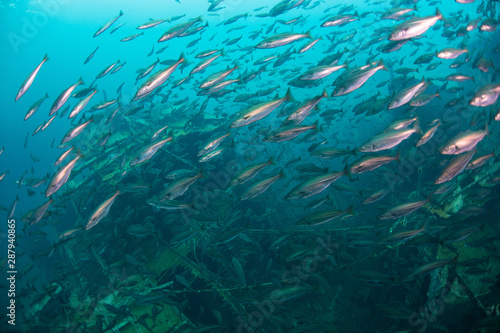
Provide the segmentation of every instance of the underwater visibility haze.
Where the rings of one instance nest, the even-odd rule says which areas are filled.
[[[500,332],[500,161],[498,157],[500,138],[500,71],[499,0],[362,0],[344,2],[325,0],[285,0],[281,1],[205,0],[98,1],[68,0],[9,1],[0,1],[1,49],[0,195],[1,225],[1,332],[336,332]]]

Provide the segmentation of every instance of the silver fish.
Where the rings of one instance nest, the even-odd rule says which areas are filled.
[[[265,39],[256,46],[256,48],[261,49],[265,49],[278,47],[286,45],[293,42],[301,39],[306,38],[312,39],[311,35],[309,30],[305,33],[300,34],[298,33],[282,33]]]
[[[418,96],[419,93],[423,92],[428,85],[428,84],[423,77],[420,83],[413,85],[402,90],[396,94],[388,105],[387,109],[393,109],[403,105],[409,102],[414,96]]]
[[[91,53],[89,55],[84,62],[84,66],[86,64],[92,59],[99,48],[99,46],[97,46],[95,50]]]
[[[383,165],[390,162],[395,160],[400,162],[400,154],[399,152],[394,156],[380,156],[374,157],[366,156],[354,162],[350,167],[350,172],[354,174],[361,173],[374,170]]]
[[[420,139],[416,144],[417,147],[424,144],[430,140],[433,136],[437,129],[441,124],[440,120],[436,118],[435,125],[425,132]]]
[[[419,201],[406,203],[402,204],[396,206],[384,213],[379,217],[377,218],[382,219],[394,219],[411,214],[411,213],[420,208],[432,200],[430,195],[426,200]]]
[[[135,101],[140,99],[148,95],[165,82],[176,69],[179,65],[181,63],[185,61],[184,54],[183,56],[182,52],[177,62],[173,64],[165,69],[159,71],[154,74],[144,82],[138,90],[136,94],[133,99]]]
[[[204,60],[203,60],[199,63],[191,70],[190,75],[197,73],[204,70],[206,68],[214,61],[218,58],[225,55],[224,51],[222,49],[220,53],[213,56]]]
[[[439,20],[445,20],[439,9],[436,8],[436,15],[432,16],[420,17],[414,17],[396,26],[391,33],[388,39],[392,41],[407,39],[415,37],[420,35],[424,33],[431,27]]]
[[[123,13],[120,9],[120,12],[118,16],[114,18],[109,21],[104,25],[98,29],[98,31],[94,34],[94,38],[101,34],[114,24],[123,14]]]
[[[472,158],[476,151],[476,148],[466,153],[458,156],[457,156],[450,161],[442,171],[438,177],[434,182],[434,184],[440,184],[451,180],[457,176],[458,174],[462,173],[465,168]]]
[[[267,135],[263,140],[265,142],[282,142],[291,140],[298,136],[299,134],[303,133],[312,129],[316,131],[318,130],[318,121],[316,121],[315,124],[309,126],[297,125],[292,124],[287,126],[281,127]]]
[[[78,160],[82,158],[82,154],[77,154],[77,156],[65,166],[60,168],[54,175],[51,180],[46,191],[46,197],[50,196],[60,189],[68,180],[72,170],[75,166]]]
[[[322,22],[321,27],[330,27],[344,25],[348,23],[359,19],[355,16],[359,16],[357,12],[353,15],[349,14],[337,15],[332,17],[328,19],[323,23]]]
[[[470,151],[475,148],[478,143],[487,135],[489,135],[487,122],[484,130],[474,131],[469,130],[465,132],[460,133],[456,136],[451,139],[440,148],[440,153],[446,155],[456,155],[460,154],[464,152]]]
[[[500,93],[500,83],[498,84],[487,84],[477,91],[473,98],[469,101],[469,105],[473,106],[484,107],[494,104],[497,100]]]
[[[63,144],[71,140],[77,136],[92,122],[93,122],[93,118],[92,116],[89,120],[75,127],[69,131],[67,133],[63,138],[61,142],[61,144]]]
[[[491,153],[486,155],[480,156],[476,158],[467,164],[466,169],[467,170],[477,169],[478,168],[485,164],[491,157],[495,157],[495,151],[494,151]]]
[[[283,171],[282,169],[278,175],[267,178],[260,181],[248,188],[243,194],[241,198],[241,200],[245,200],[250,199],[262,194],[263,193],[274,183],[280,178],[286,177],[285,176]]]
[[[74,117],[84,109],[88,103],[95,93],[97,93],[97,90],[94,90],[90,95],[84,98],[77,103],[70,113],[69,118],[73,118]]]
[[[299,125],[311,112],[323,98],[328,98],[328,94],[325,89],[322,94],[311,99],[301,104],[287,117],[283,123],[283,125],[287,125],[292,124]]]
[[[48,94],[46,93],[44,97],[43,97],[32,105],[29,109],[25,116],[24,120],[26,120],[32,116],[39,108],[42,103],[48,98],[49,98]]]
[[[444,59],[454,59],[461,55],[461,54],[468,53],[468,52],[467,48],[463,49],[450,48],[446,48],[442,50],[438,52],[437,52],[436,56],[439,58]]]
[[[51,116],[61,108],[71,95],[75,88],[79,85],[84,83],[81,77],[77,82],[62,92],[54,102],[50,110],[49,115],[50,116]]]
[[[269,165],[273,165],[275,164],[272,156],[269,160],[263,163],[248,166],[239,171],[232,180],[229,185],[230,187],[242,184],[252,179],[263,169],[267,166]]]
[[[122,42],[130,41],[135,39],[140,36],[144,34],[144,32],[141,32],[141,33],[130,35],[125,37],[120,40]]]
[[[54,166],[56,166],[63,162],[75,147],[73,145],[72,147],[59,156],[59,157],[54,164]]]
[[[16,95],[15,101],[16,101],[23,96],[32,84],[41,67],[45,62],[49,60],[48,56],[46,54],[41,62],[30,74],[24,81]]]
[[[390,189],[383,189],[374,193],[364,200],[363,199],[362,205],[367,204],[375,202],[382,199],[382,198],[390,192]]]
[[[227,69],[213,74],[204,79],[199,86],[202,89],[206,89],[211,87],[223,80],[235,70],[239,68],[236,64],[233,68],[229,68],[229,66]]]
[[[44,204],[40,206],[34,211],[29,220],[30,225],[31,225],[35,224],[41,220],[49,206],[53,201],[52,199],[48,199],[50,200]]]
[[[171,20],[164,19],[161,19],[157,20],[151,20],[143,24],[136,28],[139,30],[147,29],[155,27],[165,22],[169,21]]]
[[[140,164],[148,160],[162,147],[168,142],[172,140],[174,138],[171,136],[167,138],[167,139],[153,143],[147,146],[142,149],[137,157],[130,162],[131,166],[135,165]]]
[[[291,95],[290,89],[288,89],[287,92],[283,98],[277,98],[273,100],[255,105],[239,113],[236,118],[231,124],[230,127],[233,128],[245,126],[249,125],[263,118],[269,114],[285,102],[293,99]]]
[[[212,140],[208,143],[199,151],[198,156],[201,156],[206,154],[216,149],[223,140],[231,134],[229,132],[219,137],[213,140]]]
[[[202,20],[201,16],[197,18],[184,23],[179,24],[173,27],[168,30],[159,38],[158,42],[163,42],[179,36],[185,32],[192,26],[196,23],[202,21]]]
[[[85,226],[85,230],[88,230],[93,227],[101,221],[109,212],[109,211],[117,196],[121,194],[119,190],[117,190],[114,195],[101,204],[93,213],[88,220],[87,224]]]
[[[287,199],[300,199],[307,198],[316,194],[320,193],[337,180],[343,175],[347,174],[347,166],[346,170],[339,172],[335,172],[317,176],[304,181],[298,185],[284,197]]]
[[[341,96],[351,92],[359,88],[372,76],[379,70],[388,70],[381,59],[378,64],[374,65],[369,65],[347,72],[349,71],[344,72],[343,75],[346,74],[338,83],[331,95],[332,97],[337,96]]]
[[[325,211],[314,213],[308,216],[303,218],[295,223],[295,225],[302,225],[313,226],[323,224],[331,221],[338,218],[343,217],[343,219],[348,216],[354,216],[353,206],[352,205],[344,211],[335,210],[331,211]]]
[[[396,130],[381,133],[375,136],[360,147],[357,151],[364,152],[374,152],[389,149],[394,147],[410,136],[414,133],[421,133],[421,130],[419,126],[419,121],[418,118],[415,122],[414,127],[410,129]]]
[[[298,78],[300,80],[318,80],[326,77],[334,72],[335,72],[343,68],[347,68],[347,67],[346,63],[342,65],[326,65],[314,67],[307,71]]]
[[[199,179],[204,177],[203,171],[198,173],[198,174],[194,176],[181,179],[172,183],[167,186],[160,196],[160,201],[167,200],[172,200],[184,194],[191,185],[195,183]]]
[[[150,140],[151,142],[155,141],[158,137],[164,130],[168,128],[168,124],[167,126],[165,126],[161,128],[153,134]]]

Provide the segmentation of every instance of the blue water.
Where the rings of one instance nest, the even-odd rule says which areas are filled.
[[[498,248],[498,186],[491,180],[499,176],[496,158],[476,171],[465,171],[458,183],[468,191],[452,193],[453,199],[462,195],[463,206],[481,206],[481,215],[450,210],[450,197],[433,195],[431,209],[425,208],[398,220],[377,220],[382,212],[404,202],[422,200],[438,188],[433,183],[449,156],[440,155],[437,145],[415,148],[420,135],[416,133],[396,147],[379,153],[393,156],[400,151],[403,163],[390,162],[378,170],[340,179],[349,189],[332,187],[308,199],[287,200],[283,197],[308,176],[294,169],[298,164],[313,163],[332,172],[341,170],[366,154],[328,159],[313,158],[308,148],[315,143],[352,150],[382,131],[393,121],[418,116],[424,133],[433,119],[441,118],[440,137],[450,138],[466,130],[481,130],[488,121],[489,135],[479,143],[477,156],[491,153],[498,145],[498,102],[486,108],[468,106],[468,101],[484,85],[497,82],[499,32],[480,32],[477,28],[463,37],[445,38],[442,20],[396,52],[380,53],[387,40],[375,41],[374,37],[387,35],[400,21],[379,19],[385,10],[399,5],[387,2],[357,1],[347,2],[362,18],[340,27],[320,27],[321,23],[344,7],[344,2],[308,1],[276,17],[257,17],[268,12],[278,1],[222,1],[218,11],[207,12],[210,3],[199,0],[152,0],[145,3],[113,1],[0,1],[1,120],[0,125],[0,174],[10,171],[0,183],[1,218],[6,221],[13,203],[19,197],[13,216],[16,222],[18,272],[33,263],[34,268],[17,279],[19,331],[34,332],[52,323],[62,327],[64,320],[55,315],[53,320],[29,318],[28,310],[57,274],[55,264],[62,265],[69,278],[57,304],[64,304],[80,279],[87,284],[88,292],[79,292],[79,303],[99,290],[109,279],[89,281],[88,277],[101,270],[89,246],[97,249],[107,265],[127,266],[119,261],[140,248],[148,262],[158,259],[150,252],[179,247],[171,238],[193,229],[195,250],[186,256],[218,278],[190,278],[192,291],[170,297],[190,307],[178,306],[195,328],[218,325],[209,332],[233,332],[251,327],[258,332],[389,332],[406,330],[468,332],[483,325],[498,330],[499,317],[485,310],[498,302],[498,255],[489,247]],[[239,112],[256,104],[284,96],[288,88],[298,103],[333,90],[332,82],[344,72],[344,68],[322,80],[317,87],[301,88],[287,85],[326,56],[347,49],[339,63],[353,68],[382,59],[390,70],[377,72],[360,88],[344,96],[324,98],[301,125],[319,122],[321,130],[308,141],[301,141],[307,134],[282,143],[263,142],[259,131],[276,130],[285,119],[276,115],[292,104],[288,102],[257,123],[241,128],[228,128]],[[120,98],[120,110],[110,126],[95,122],[65,148],[75,144],[85,155],[70,178],[81,185],[73,193],[65,195],[67,184],[58,191],[42,220],[32,227],[22,219],[46,201],[47,182],[34,189],[25,180],[52,176],[61,167],[53,164],[64,150],[58,147],[64,135],[84,118],[89,119],[92,114],[108,116],[116,106],[93,112],[89,108],[101,101]],[[278,48],[241,50],[280,32],[306,33],[322,38],[310,51],[293,55],[284,64],[274,69],[272,60],[265,71],[249,83],[228,86],[235,91],[211,100],[201,116],[198,111],[208,97],[198,95],[200,82],[209,75],[236,65],[240,68],[227,79],[261,68],[252,64],[263,56],[297,50],[311,40],[305,39]],[[335,252],[300,285],[307,289],[291,296],[260,324],[247,320],[257,304],[268,298],[271,291],[286,289],[282,274],[296,269],[285,258],[301,250],[312,250],[327,236],[335,238]],[[154,210],[147,202],[161,192],[170,181],[164,177],[174,169],[203,169],[206,175],[176,200],[197,206],[203,217],[187,223],[179,211]],[[85,83],[77,91],[93,82],[98,73],[118,60],[127,64],[118,72],[95,81],[98,91],[75,121],[59,115],[66,106],[74,107],[79,100],[70,97],[47,129],[33,136],[33,131],[49,118],[50,107],[60,93],[81,78]],[[359,103],[378,94],[379,98],[391,96],[424,78],[431,82],[425,94],[440,93],[442,97],[414,110],[407,105],[368,116],[352,112]],[[136,83],[137,70],[159,61],[177,60],[182,52],[189,63],[178,68],[153,100],[131,102],[145,78]],[[42,251],[49,253],[61,233],[73,228],[83,228],[92,212],[118,189],[126,188],[100,223],[68,243],[81,257],[70,260],[66,252],[57,247],[51,256],[33,256]],[[498,9],[498,2],[491,2],[491,9],[476,10],[481,3],[464,4],[448,1],[437,4],[453,31],[478,17],[486,18]],[[454,281],[468,291],[461,311],[458,302],[448,302],[436,318],[415,323],[413,315],[437,298],[447,281]],[[141,166],[127,166],[154,132],[167,124],[173,129],[174,140]],[[457,253],[459,261],[486,257],[489,261],[473,266],[488,273],[468,273],[454,262],[411,281],[403,281],[408,272],[436,260],[453,259]],[[454,60],[432,58],[441,65],[426,71],[427,64],[414,65],[415,58],[447,47],[462,48],[465,44],[470,52],[457,58],[470,60],[458,69],[447,68]],[[248,182],[233,189],[217,181],[217,175],[225,179],[234,176],[228,166],[242,167],[267,161],[273,155],[275,163]],[[415,246],[388,246],[380,240],[394,231],[418,230],[426,221],[426,232],[438,240]],[[298,227],[293,223],[320,210],[344,210],[353,204],[355,217],[314,227]],[[209,27],[193,35],[156,43],[167,29],[200,16]],[[181,86],[172,89],[172,82],[186,77],[200,60],[193,56],[206,49],[222,49],[227,53]],[[197,153],[205,143],[230,131],[232,135],[221,146],[233,144],[223,154],[206,163],[199,163]],[[248,201],[239,200],[243,192],[258,181],[277,174],[283,168],[287,178],[277,180],[263,195]],[[186,16],[147,30],[135,40],[120,43],[121,38],[140,32],[135,28],[151,19],[164,19],[182,15]],[[443,244],[454,237],[451,232],[484,225],[488,226],[463,242],[453,243],[456,254]],[[111,168],[117,169],[125,152],[127,174],[114,183],[95,180],[94,175],[105,176]],[[48,57],[28,91],[15,103],[18,88],[47,53]],[[142,239],[125,232],[130,225],[148,222],[159,232]],[[190,270],[181,264],[164,274],[161,283],[174,279],[176,291],[186,288],[175,276]],[[250,94],[276,86],[273,93],[241,104],[233,101],[239,94]],[[119,144],[112,140],[104,149],[95,145],[108,131],[130,137]],[[371,206],[360,203],[372,193],[385,188],[392,190],[384,199]],[[486,74],[472,65],[481,51],[493,65]],[[405,304],[410,312],[396,315],[379,310],[386,304]],[[233,289],[234,304],[223,299],[220,292],[193,292],[217,287]],[[30,119],[23,121],[28,108],[47,93],[50,97]],[[419,0],[417,16],[435,15],[436,6]],[[111,28],[93,39],[98,28],[120,13],[124,13]],[[403,66],[419,70],[407,75],[403,84],[391,84],[404,76],[393,73]],[[446,83],[446,76],[459,72],[476,80]],[[314,211],[306,205],[329,194],[333,198]],[[219,244],[215,237],[231,230],[242,234]],[[327,122],[319,113],[333,108],[344,111]],[[247,288],[243,288],[233,258],[244,268]],[[116,148],[121,156],[105,167],[101,164]],[[7,227],[1,223],[2,252],[7,250]],[[120,114],[142,104],[145,108],[131,118]],[[277,249],[267,247],[283,235],[291,235]],[[244,12],[249,16],[227,26],[223,22]],[[364,271],[380,271],[384,278],[363,277]],[[459,105],[445,109],[446,102],[461,96]],[[477,200],[471,192],[488,189],[487,195]],[[278,23],[298,17],[305,18],[295,25]],[[336,45],[342,37],[355,32],[353,40]],[[97,53],[87,65],[82,63],[97,46]],[[242,36],[241,41],[229,46],[223,42]],[[301,161],[285,169],[286,163],[299,156]],[[154,45],[154,52],[168,45],[164,53],[148,55]],[[464,89],[454,93],[444,91],[454,85]],[[129,190],[131,186],[148,186],[147,190]],[[248,36],[260,30],[259,36],[252,41]],[[483,246],[466,244],[484,239]],[[370,245],[351,245],[360,241],[370,241]],[[95,316],[86,323],[94,329]],[[147,271],[136,267],[135,271],[147,276]],[[170,124],[184,118],[183,126]],[[127,22],[111,35],[114,26]],[[192,48],[186,45],[202,37]],[[29,153],[42,159],[35,163]],[[152,73],[167,67],[159,64]],[[2,284],[2,307],[6,299]],[[74,210],[84,200],[82,211]],[[374,44],[360,50],[371,39]],[[115,91],[124,82],[120,95]],[[383,26],[389,29],[375,35]],[[23,185],[18,183],[27,171]],[[89,176],[88,185],[80,180]],[[242,29],[226,33],[239,25]],[[70,268],[77,261],[77,271]],[[158,326],[154,332],[166,331]]]

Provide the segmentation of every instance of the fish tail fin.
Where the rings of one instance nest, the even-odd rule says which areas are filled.
[[[441,98],[441,96],[439,90],[436,90],[436,96],[437,94],[436,98],[437,96],[440,100]]]
[[[311,35],[311,31],[309,29],[305,34],[307,38],[312,39],[313,39]]]
[[[381,69],[386,71],[390,71],[389,70],[385,65],[382,58],[381,60],[380,58],[379,64],[378,62],[378,66],[382,66]]]
[[[222,56],[226,56],[226,54],[223,48],[221,48],[220,56],[221,55]]]
[[[275,161],[274,160],[274,156],[271,156],[267,162],[268,163],[270,164],[268,165],[276,165]]]
[[[51,59],[49,58],[47,53],[46,53],[43,59],[43,61],[47,61]]]
[[[488,122],[486,119],[485,124],[485,128],[486,134],[489,138],[490,134],[488,126]]]
[[[344,175],[347,175],[349,179],[350,180],[352,181],[353,180],[352,173],[351,174],[349,166],[346,162],[344,169],[343,170]]]
[[[353,215],[355,215],[354,206],[354,204],[351,204],[346,210],[347,213]]]
[[[439,19],[445,22],[447,22],[446,18],[443,16],[438,7],[436,7],[436,16],[439,16]]]
[[[414,10],[416,11],[420,11],[419,10],[417,6],[417,4],[414,5]]]
[[[183,52],[182,51],[179,57],[178,62],[179,63],[186,62],[186,60],[185,56]]]
[[[398,151],[394,158],[395,158],[396,161],[400,163],[401,161],[401,156],[400,158],[401,152],[402,151]]]
[[[120,16],[124,15],[123,14],[123,11],[121,9],[119,15]]]
[[[77,83],[79,84],[77,85],[85,85],[84,81],[83,81],[82,77],[80,77]]]
[[[321,96],[322,98],[326,98],[330,96],[329,95],[326,90],[327,89],[324,89]]]
[[[284,97],[285,100],[288,101],[293,101],[291,102],[295,101],[294,97],[292,96],[290,88],[288,88],[286,93]]]
[[[83,158],[85,158],[85,153],[84,155],[78,147],[76,154],[80,159]]]
[[[321,126],[319,124],[319,120],[316,120],[312,126],[313,126],[312,130],[313,129],[317,132],[321,131]]]
[[[413,129],[416,133],[422,134],[422,131],[420,127],[420,121],[418,117],[417,117],[414,124]]]

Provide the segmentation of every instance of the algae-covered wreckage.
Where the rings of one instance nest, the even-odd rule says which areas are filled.
[[[166,146],[159,155],[142,165],[132,166],[120,162],[122,153],[138,151],[154,132],[138,135],[142,120],[130,115],[115,123],[122,130],[109,141],[116,151],[112,160],[95,156],[86,159],[75,169],[73,178],[65,185],[63,199],[52,204],[59,224],[69,218],[77,219],[80,226],[91,214],[90,207],[96,207],[117,189],[121,194],[105,219],[91,230],[71,229],[60,235],[53,245],[32,256],[37,266],[42,258],[48,258],[54,268],[46,284],[40,288],[31,280],[31,298],[21,325],[26,331],[137,332],[304,332],[341,332],[352,329],[357,321],[382,321],[375,325],[386,328],[438,329],[451,326],[450,319],[458,315],[476,314],[485,327],[497,327],[499,281],[495,279],[500,270],[492,243],[487,242],[498,231],[484,219],[484,205],[491,204],[483,198],[495,191],[494,177],[500,165],[497,161],[478,171],[459,175],[455,183],[444,188],[436,186],[432,200],[411,214],[382,225],[380,220],[372,224],[357,223],[357,211],[316,226],[294,224],[309,206],[298,205],[287,210],[273,209],[252,203],[245,209],[236,209],[235,188],[227,186],[243,167],[228,155],[222,168],[203,170],[206,187],[193,184],[184,202],[164,200],[157,194],[177,177],[168,170],[184,170],[191,177],[199,171],[174,148]],[[187,144],[193,135],[209,137],[212,128],[218,126],[219,119],[202,119],[199,125],[172,119],[174,110],[158,109],[150,111],[160,124],[169,123],[168,135],[174,134],[177,147]],[[341,197],[331,196],[325,204],[344,209]],[[421,196],[417,191],[408,194],[407,202],[418,200]],[[105,183],[110,193],[95,192]],[[70,194],[76,192],[81,200],[75,200]],[[97,126],[106,119],[95,118]],[[278,221],[293,221],[284,226]]]

